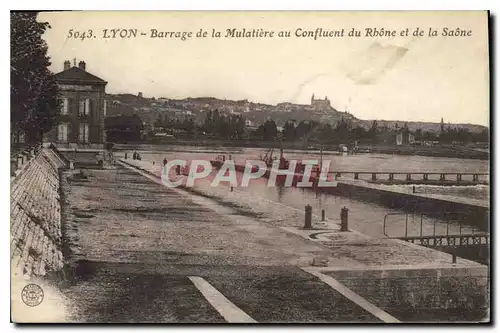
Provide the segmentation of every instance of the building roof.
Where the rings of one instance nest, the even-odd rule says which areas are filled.
[[[60,82],[71,82],[99,84],[103,84],[104,86],[107,82],[100,78],[90,73],[75,66],[71,67],[71,68],[55,74],[56,80]]]

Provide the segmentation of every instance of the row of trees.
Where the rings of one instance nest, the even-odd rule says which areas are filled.
[[[444,143],[465,142],[487,142],[489,139],[489,134],[486,129],[479,133],[474,133],[464,128],[448,128],[441,133],[435,133],[418,129],[412,133],[406,124],[392,128],[385,126],[378,126],[377,121],[374,121],[369,129],[359,126],[355,126],[348,120],[342,118],[334,125],[312,121],[302,121],[297,124],[291,121],[286,122],[281,133],[279,133],[277,125],[274,120],[269,119],[250,134],[251,137],[265,141],[270,141],[280,138],[284,141],[291,142],[302,140],[308,140],[314,142],[329,143],[352,142],[354,141],[376,143],[393,142],[395,133],[400,132],[413,134],[417,142],[430,141],[438,141]]]
[[[395,143],[395,134],[401,131],[406,135],[411,132],[417,142],[432,141],[438,141],[442,143],[467,142],[487,142],[489,138],[487,129],[480,133],[473,133],[463,128],[454,129],[448,128],[439,133],[435,133],[418,129],[412,133],[409,129],[407,125],[390,127],[380,126],[374,121],[369,129],[354,125],[351,121],[342,118],[334,125],[312,121],[301,121],[297,124],[292,121],[286,122],[280,131],[275,121],[270,118],[256,129],[249,129],[245,127],[245,119],[239,115],[224,115],[216,111],[209,111],[202,124],[197,125],[193,118],[186,118],[182,119],[162,115],[156,119],[154,126],[156,132],[184,133],[196,137],[200,134],[218,139],[231,140],[249,139],[263,141],[273,141],[279,139],[285,142],[306,141],[329,144],[360,142],[371,143]],[[138,116],[120,116],[112,119],[108,118],[106,122],[106,130],[115,133],[107,137],[123,136],[126,132],[135,131],[135,134],[129,133],[133,138],[139,137],[143,130],[142,122]]]
[[[175,130],[180,130],[184,131],[188,134],[193,134],[197,130],[197,126],[192,118],[186,118],[182,120],[175,118],[170,118],[166,116],[160,116],[155,120],[154,126],[158,131],[158,129]]]
[[[44,133],[50,130],[56,124],[56,117],[59,111],[57,86],[54,74],[49,71],[50,59],[47,55],[47,46],[41,35],[51,26],[46,22],[37,22],[37,12],[11,12],[11,63],[10,67],[11,79],[10,91],[11,105],[11,144],[18,144],[21,136],[25,134],[25,141],[32,143],[41,141]]]
[[[488,130],[485,129],[479,133],[473,133],[466,129],[462,128],[454,128],[452,129],[448,127],[446,130],[440,133],[439,138],[440,141],[445,143],[462,142],[489,142],[489,135]]]
[[[166,116],[161,116],[157,118],[154,124],[155,129],[158,130],[158,129],[183,131],[189,134],[203,133],[209,136],[222,139],[239,140],[244,138],[245,132],[245,119],[240,115],[225,115],[216,110],[214,111],[208,111],[206,117],[201,125],[197,125],[192,118],[179,119]]]
[[[283,141],[293,142],[299,140],[308,140],[317,142],[332,143],[341,141],[362,140],[374,140],[379,132],[376,129],[366,130],[362,127],[357,126],[353,126],[351,122],[342,118],[334,127],[328,123],[322,123],[315,121],[301,121],[297,124],[291,121],[286,122],[281,133],[279,133],[278,128],[274,120],[268,120],[257,128],[252,134],[253,137],[266,141],[275,140],[280,136]]]
[[[212,111],[208,111],[207,115],[201,127],[202,131],[210,135],[225,139],[238,140],[243,138],[245,133],[245,119],[240,115],[228,115],[220,114],[218,110]]]
[[[132,115],[130,116],[124,115],[113,117],[107,117],[105,120],[105,126],[107,141],[111,142],[122,143],[139,141],[143,139],[143,130],[144,128],[142,120],[138,115]]]

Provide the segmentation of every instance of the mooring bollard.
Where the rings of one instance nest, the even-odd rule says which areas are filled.
[[[15,176],[17,168],[17,163],[16,159],[12,159],[10,160],[11,166],[11,176]]]
[[[324,221],[325,221],[325,211],[326,210],[322,209],[321,214],[321,220]]]
[[[454,263],[455,265],[457,258],[458,257],[454,254],[452,254],[452,263]]]
[[[340,213],[341,221],[341,231],[348,231],[348,209],[345,207],[344,206],[341,210],[341,215]]]
[[[306,205],[305,208],[305,220],[304,229],[311,229],[312,227],[312,206],[308,205]]]
[[[128,152],[125,152],[124,159],[127,159],[127,155],[128,157],[127,153]]]

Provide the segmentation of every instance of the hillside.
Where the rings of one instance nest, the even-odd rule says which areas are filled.
[[[153,125],[156,119],[161,116],[181,118],[192,117],[199,123],[203,122],[207,111],[216,109],[223,113],[230,114],[241,114],[253,126],[258,126],[271,117],[279,126],[283,126],[289,119],[298,122],[304,120],[323,122],[327,122],[334,125],[342,118],[350,120],[354,126],[361,126],[368,130],[372,125],[374,120],[362,120],[347,112],[342,112],[331,107],[328,100],[312,100],[310,104],[295,104],[286,102],[273,105],[251,102],[247,100],[224,100],[211,97],[185,98],[181,100],[162,98],[146,98],[130,94],[107,94],[107,117],[136,114],[140,116],[146,124]],[[377,126],[390,128],[401,127],[406,124],[411,131],[420,130],[438,133],[441,127],[441,123],[385,120],[377,120]],[[477,133],[482,131],[488,127],[472,124],[451,124],[445,123],[445,128],[465,128],[472,132]]]

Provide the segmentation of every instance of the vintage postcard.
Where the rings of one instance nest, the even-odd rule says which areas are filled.
[[[489,15],[487,11],[368,12],[358,11],[248,12],[154,11],[62,11],[56,12],[11,12],[11,150],[10,199],[11,321],[17,323],[380,323],[486,323],[490,321],[490,102]]]

